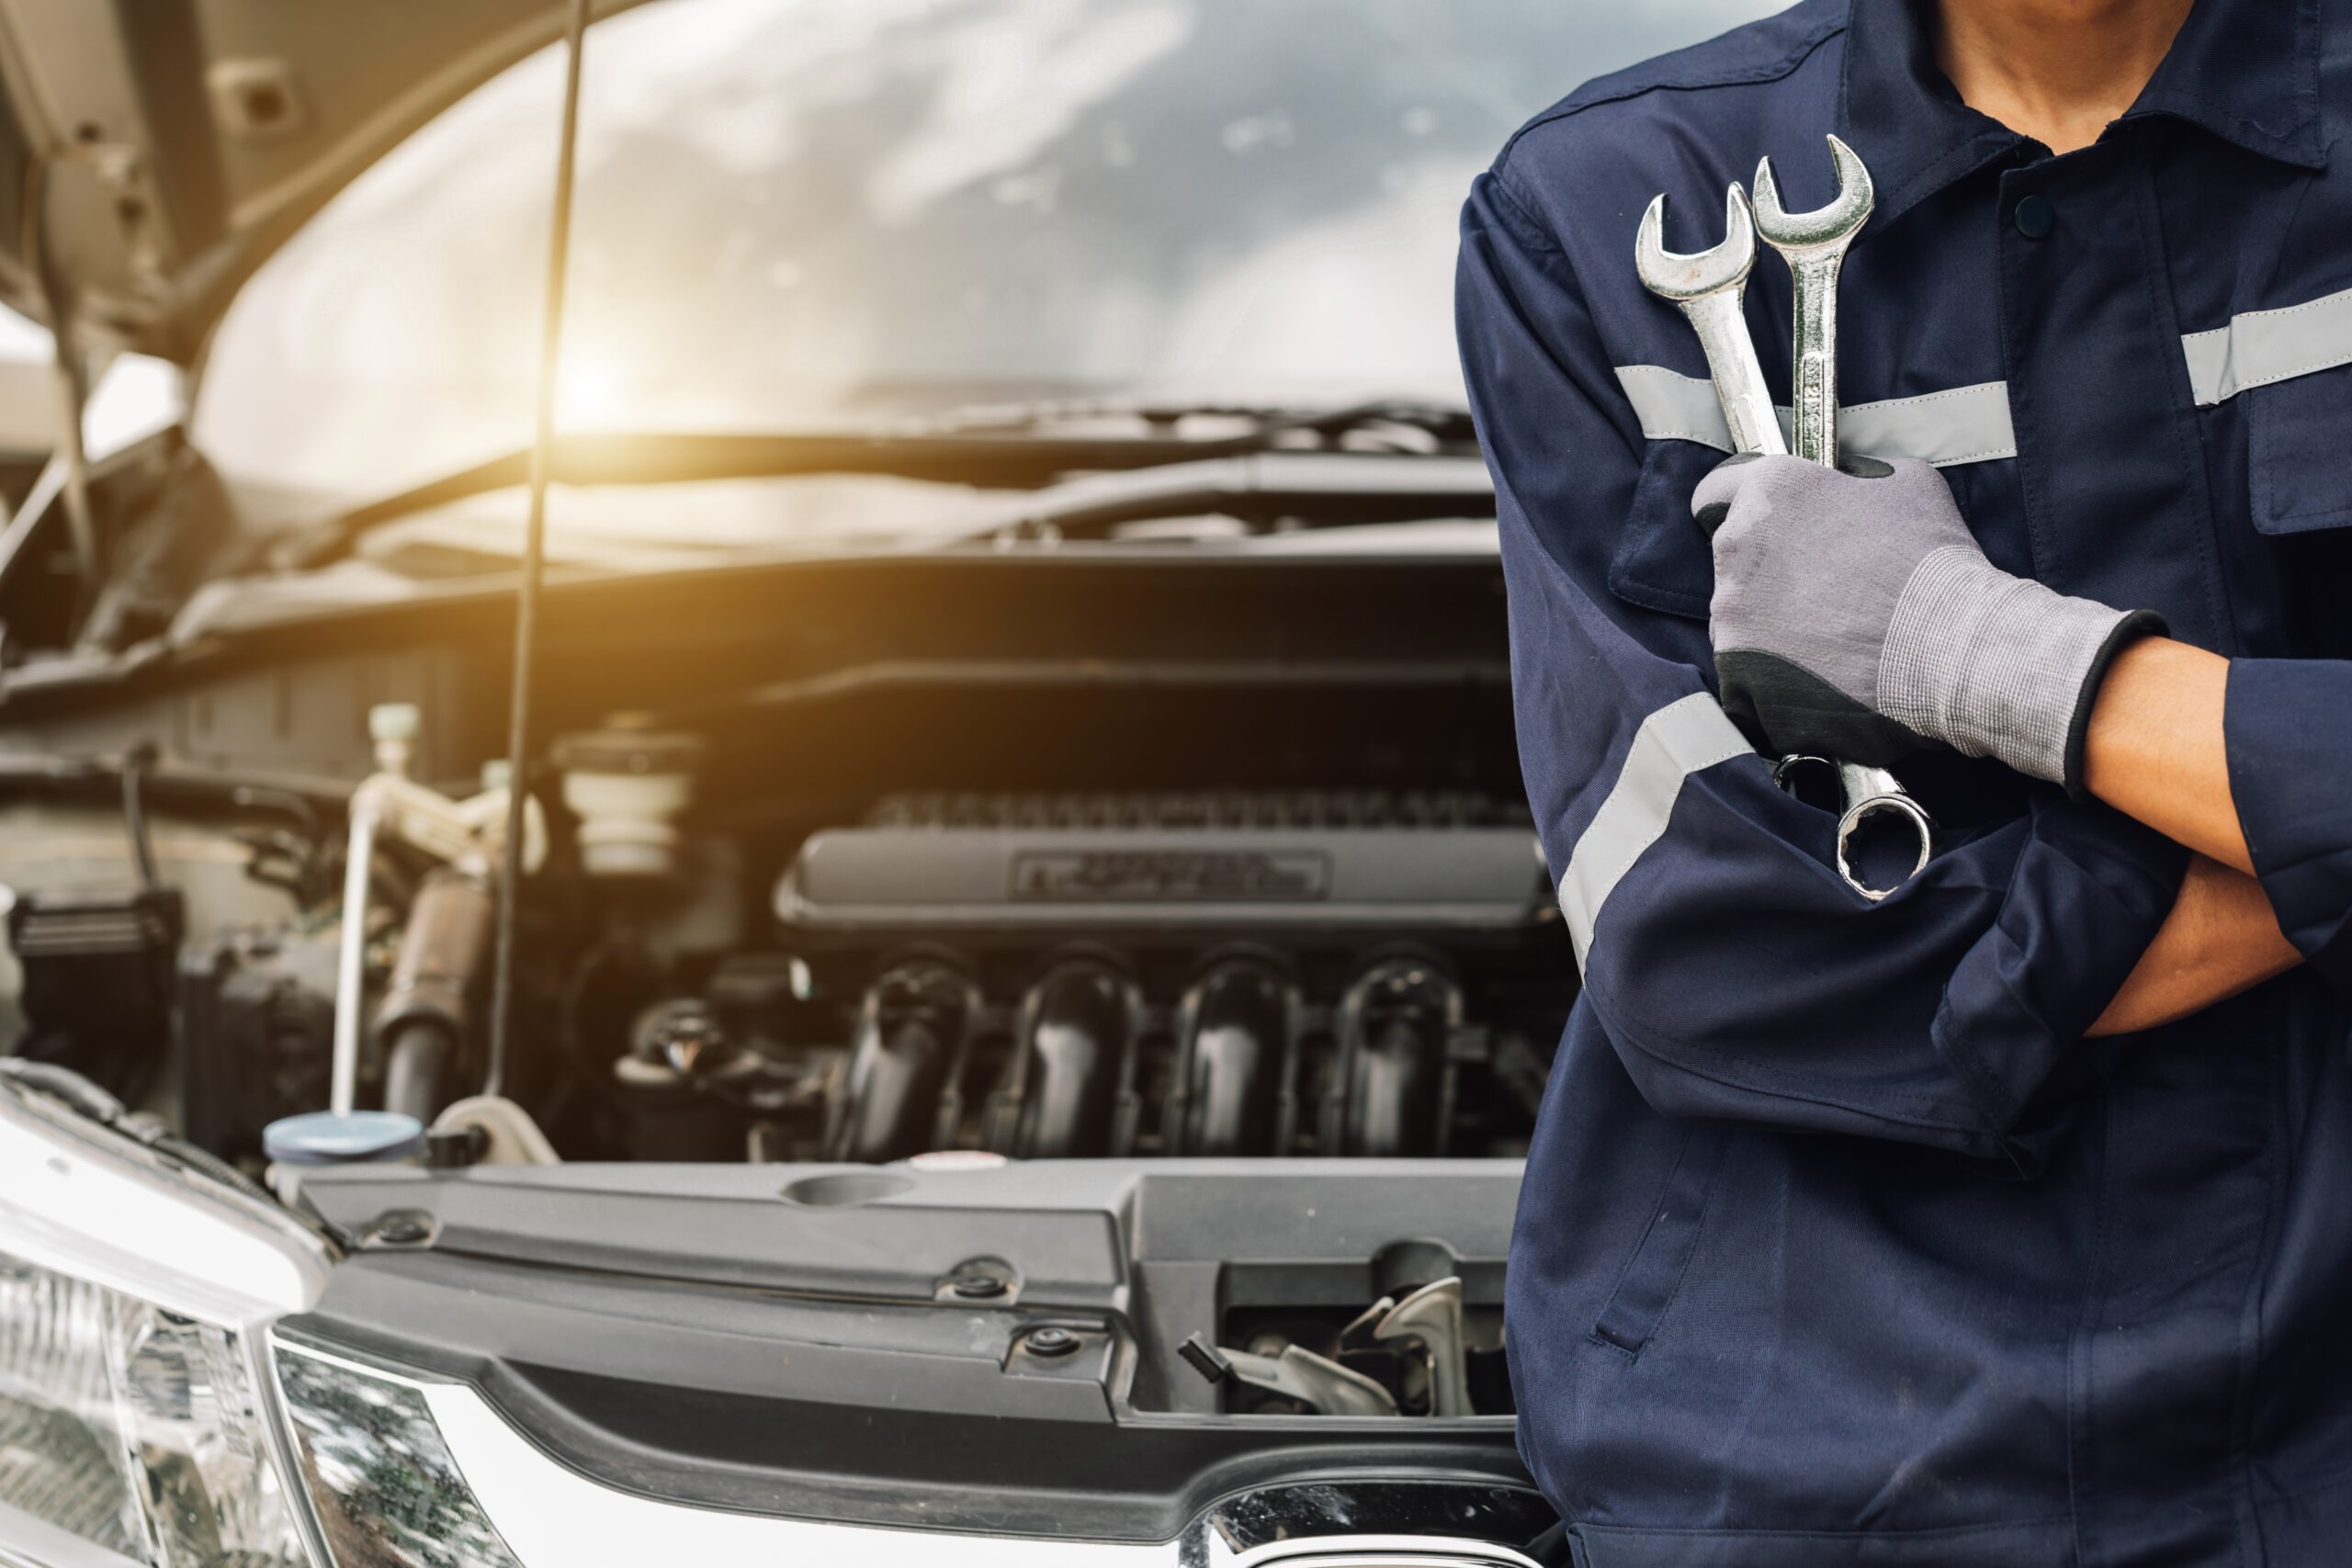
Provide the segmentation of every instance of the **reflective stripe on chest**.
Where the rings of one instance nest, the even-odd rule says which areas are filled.
[[[2194,400],[2199,406],[2215,405],[2245,390],[2352,363],[2352,289],[2293,306],[2238,314],[2224,327],[2183,335],[2181,343]],[[2012,457],[2018,453],[2006,381],[1990,381],[1906,398],[1846,405],[1839,412],[1842,449],[1884,458],[1911,457],[1947,467]],[[1658,366],[1630,365],[1613,370],[1649,440],[1681,439],[1725,451],[1732,449],[1727,425],[1710,382]],[[1785,431],[1790,410],[1776,410]]]
[[[2195,400],[2200,407],[2217,404],[2242,391],[2352,363],[2352,289],[2290,307],[2241,313],[2223,327],[2185,335],[2182,340]]]
[[[2015,457],[2017,451],[2006,382],[1996,381],[1903,399],[1844,405],[1838,413],[1840,450],[1882,457],[1917,457],[1942,467]],[[1655,366],[1629,366],[1614,369],[1648,439],[1687,439],[1724,451],[1733,450],[1727,425],[1710,382]],[[1776,409],[1785,433],[1791,422],[1789,408]]]

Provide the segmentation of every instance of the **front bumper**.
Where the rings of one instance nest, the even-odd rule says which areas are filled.
[[[1146,1373],[1148,1353],[1221,1313],[1355,1303],[1394,1268],[1448,1268],[1493,1294],[1517,1168],[1425,1162],[1043,1163],[953,1177],[912,1170],[855,1187],[765,1168],[350,1172],[308,1184],[322,1229],[172,1152],[0,1082],[0,1396],[21,1416],[77,1420],[99,1462],[76,1470],[5,1438],[41,1421],[0,1427],[0,1565],[41,1568],[313,1563],[320,1568],[535,1568],[603,1562],[963,1561],[1206,1565],[1313,1557],[1326,1564],[1544,1562],[1557,1524],[1515,1460],[1510,1416],[1405,1418],[1240,1415],[1201,1406],[1207,1387]],[[23,1480],[31,1473],[121,1504],[119,1530]],[[1027,1348],[1043,1325],[1061,1330],[1058,1354]]]
[[[862,1564],[880,1568],[951,1561],[962,1568],[1249,1568],[1261,1564],[1534,1568],[1551,1514],[1532,1490],[1476,1476],[1332,1476],[1242,1491],[1219,1498],[1173,1539],[1147,1543],[903,1529],[698,1508],[599,1483],[558,1461],[515,1429],[468,1383],[406,1374],[281,1338],[274,1359],[305,1479],[338,1568],[390,1568],[425,1562],[447,1568],[532,1568],[752,1562]]]

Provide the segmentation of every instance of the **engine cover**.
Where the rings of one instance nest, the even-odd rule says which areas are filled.
[[[840,931],[1001,930],[1008,926],[1085,930],[1312,927],[1517,928],[1543,919],[1552,894],[1532,836],[1521,828],[1150,829],[857,827],[820,832],[808,840],[776,890],[776,914],[787,927]]]
[[[1017,1156],[1508,1154],[1520,1145],[1576,982],[1548,878],[1524,815],[1480,796],[1336,791],[1260,795],[909,796],[882,801],[861,823],[820,830],[803,841],[775,886],[775,909],[791,952],[808,962],[812,997],[855,1002],[846,1067],[823,1134],[826,1158],[883,1161],[936,1148],[978,1147]]]

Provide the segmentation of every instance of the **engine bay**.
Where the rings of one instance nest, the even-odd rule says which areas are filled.
[[[1202,1202],[1197,1258],[1157,1266],[1149,1300],[1112,1301],[1140,1355],[1116,1377],[1136,1409],[1255,1416],[1504,1416],[1510,1407],[1500,1352],[1501,1235],[1577,973],[1518,784],[1496,560],[1489,551],[1299,559],[1110,547],[1023,558],[1001,552],[569,585],[549,596],[545,739],[532,750],[508,1042],[492,1038],[496,826],[504,819],[497,601],[435,604],[261,634],[105,692],[12,691],[16,753],[0,762],[20,1056],[72,1068],[250,1177],[279,1179],[314,1158],[281,1133],[331,1104],[427,1128],[411,1163],[750,1173],[801,1213],[882,1218],[902,1183],[993,1172],[1200,1170]],[[1037,1297],[1020,1215],[972,1210],[959,1257],[884,1292],[979,1308]],[[397,1247],[450,1223],[427,1204],[414,1220],[353,1218],[355,1245]],[[1011,1318],[1006,1369],[1052,1371],[1069,1346]],[[1285,1219],[1257,1209],[1275,1193],[1304,1205]]]
[[[818,572],[701,574],[659,586],[678,612],[615,628],[595,615],[609,583],[560,597],[548,682],[557,716],[532,780],[535,872],[526,880],[507,1093],[568,1159],[876,1162],[955,1155],[1006,1158],[1510,1156],[1524,1149],[1576,973],[1515,777],[1492,557],[1266,562],[1109,549],[1088,560],[985,557],[851,572],[796,618],[765,613],[751,578],[788,595]],[[489,640],[463,605],[346,625],[355,647],[281,654],[265,638],[144,698],[69,709],[73,725],[172,737],[118,765],[17,767],[22,833],[55,835],[40,802],[79,812],[96,839],[118,775],[130,813],[131,888],[107,897],[20,874],[9,925],[24,969],[25,1052],[75,1065],[129,1100],[176,1083],[175,1120],[203,1147],[258,1168],[264,1127],[342,1093],[433,1122],[487,1078],[493,860],[476,851],[502,795]],[[361,799],[382,822],[367,845],[368,923],[350,953],[340,917]],[[349,1087],[332,1082],[338,965],[356,964],[366,999]],[[183,895],[168,862],[198,847],[209,863],[237,855],[246,885],[234,899]],[[169,1062],[122,1055],[143,1025],[172,1039]],[[381,698],[326,712],[330,694],[366,690]]]

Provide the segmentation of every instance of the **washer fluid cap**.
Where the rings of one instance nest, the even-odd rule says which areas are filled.
[[[357,1111],[346,1113],[319,1111],[278,1119],[264,1128],[264,1151],[271,1162],[294,1166],[320,1166],[390,1162],[406,1159],[422,1149],[424,1125],[413,1116],[384,1111]]]
[[[377,704],[368,710],[368,718],[370,739],[381,742],[413,742],[418,738],[422,723],[421,711],[415,704],[395,702]]]

